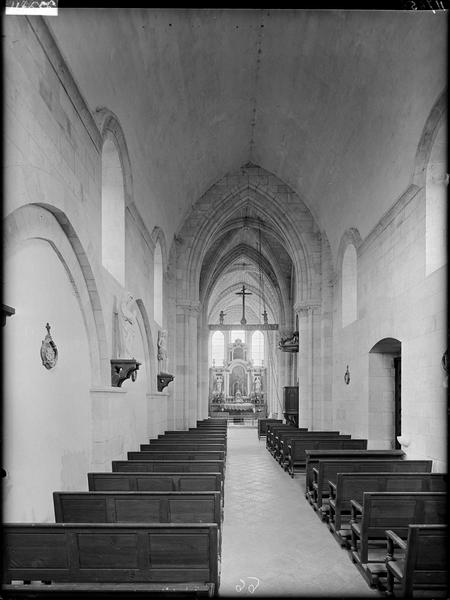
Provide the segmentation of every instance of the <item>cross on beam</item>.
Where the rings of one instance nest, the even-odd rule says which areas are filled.
[[[242,287],[241,291],[234,293],[238,295],[242,296],[242,317],[241,322],[240,320],[241,325],[246,325],[247,322],[245,316],[245,296],[249,295],[253,295],[252,294],[251,292],[246,292],[245,284],[243,284]]]

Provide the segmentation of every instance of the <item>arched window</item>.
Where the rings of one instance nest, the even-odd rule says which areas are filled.
[[[356,250],[353,244],[348,244],[344,253],[342,264],[342,326],[344,327],[355,321],[357,318],[357,259]]]
[[[426,174],[426,276],[446,264],[447,260],[446,246],[447,240],[447,173],[446,150],[446,127],[442,124],[433,144]]]
[[[123,174],[119,155],[113,134],[108,131],[105,136],[102,152],[102,264],[117,280],[122,286],[125,282],[125,210]]]
[[[241,330],[235,330],[230,332],[230,342],[233,343],[237,340],[235,339],[240,339],[244,344],[245,342],[245,331]]]
[[[251,349],[251,353],[254,366],[262,366],[264,362],[264,334],[260,331],[255,331],[252,336]]]
[[[224,361],[225,355],[224,338],[224,334],[219,331],[215,331],[212,336],[211,341],[211,364],[215,366],[222,366]]]
[[[159,241],[157,241],[154,253],[154,319],[161,327],[163,324],[163,260],[161,247]]]

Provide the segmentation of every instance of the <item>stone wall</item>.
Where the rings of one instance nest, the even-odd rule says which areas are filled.
[[[333,405],[334,427],[355,437],[368,437],[370,447],[378,447],[392,435],[392,412],[388,407],[388,395],[393,400],[393,386],[385,382],[394,374],[389,372],[389,360],[379,358],[382,364],[375,365],[368,354],[374,345],[385,338],[395,338],[401,342],[402,375],[401,405],[402,409],[402,437],[408,445],[402,447],[409,459],[426,458],[434,460],[434,470],[443,471],[446,464],[446,399],[445,374],[441,365],[441,358],[447,346],[446,299],[446,272],[444,266],[426,277],[425,264],[425,190],[412,185],[379,224],[357,248],[358,268],[357,294],[358,320],[342,328],[339,277],[335,291],[333,330]],[[350,383],[346,385],[343,378],[348,364],[351,377]]]
[[[3,301],[16,308],[16,314],[6,324],[6,338],[10,343],[5,368],[10,374],[6,381],[5,394],[9,433],[5,441],[7,480],[6,515],[8,519],[51,521],[51,492],[58,489],[87,489],[87,470],[111,470],[111,460],[126,458],[126,451],[138,449],[138,445],[167,429],[167,404],[171,402],[170,393],[157,393],[156,382],[157,365],[155,348],[158,326],[153,320],[153,257],[154,241],[142,222],[133,203],[132,179],[125,154],[121,155],[125,186],[125,286],[121,285],[102,265],[101,232],[101,165],[102,133],[93,116],[93,107],[88,107],[42,20],[22,17],[9,17],[4,24],[5,78],[4,82],[5,136],[5,270],[8,274]],[[141,365],[136,382],[126,381],[121,389],[111,387],[110,360],[116,353],[117,306],[126,289],[139,301],[133,352]],[[39,349],[46,321],[56,325],[55,336],[60,345],[61,360],[53,371],[46,372],[40,363]],[[28,244],[46,244],[46,256],[40,258],[39,252]],[[25,280],[25,265],[35,277]],[[27,251],[25,263],[19,258]],[[28,502],[31,495],[33,499],[33,510]]]

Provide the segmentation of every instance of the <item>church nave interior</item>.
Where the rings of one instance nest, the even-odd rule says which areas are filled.
[[[6,14],[3,19],[4,92],[3,345],[4,387],[2,451],[3,521],[7,530],[5,598],[93,593],[120,596],[185,594],[335,596],[402,594],[414,578],[400,570],[429,543],[431,557],[413,594],[445,594],[441,564],[447,453],[447,25],[446,10],[384,10],[65,8],[61,2],[57,16]],[[9,588],[10,570],[23,583],[40,570],[37,588]],[[372,506],[383,524],[369,534]]]

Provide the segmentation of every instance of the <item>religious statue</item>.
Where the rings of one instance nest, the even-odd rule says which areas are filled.
[[[119,352],[120,358],[132,358],[133,344],[135,334],[136,312],[136,306],[134,298],[130,292],[126,292],[124,295],[120,304],[120,325],[122,336],[122,343]]]
[[[254,388],[256,395],[259,395],[261,392],[261,380],[260,376],[256,375],[254,379]]]
[[[164,363],[167,358],[167,330],[158,330],[158,343],[157,341],[158,349],[157,358],[160,363]]]
[[[222,310],[221,309],[219,316],[219,323],[222,324],[224,323],[224,316],[227,314]]]
[[[216,380],[215,391],[219,394],[221,394],[222,393],[223,379],[222,375],[217,375]]]

